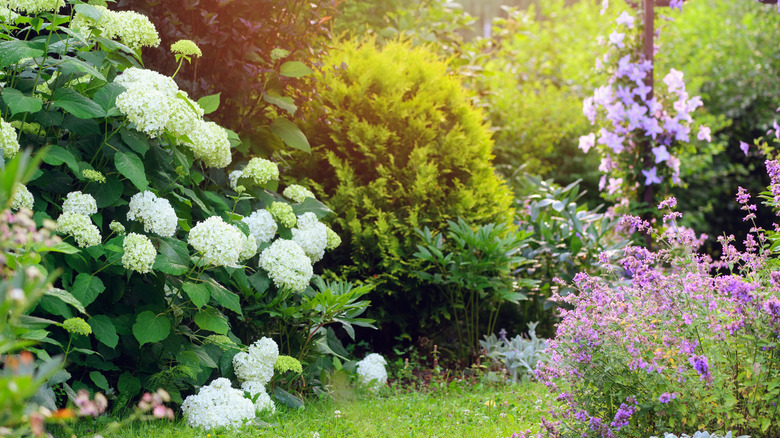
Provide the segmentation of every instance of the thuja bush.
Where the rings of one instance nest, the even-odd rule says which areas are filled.
[[[625,217],[623,221],[639,230],[647,230],[658,238],[659,248],[655,253],[640,247],[628,247],[616,265],[604,264],[602,275],[579,274],[573,281],[579,292],[560,299],[574,307],[563,311],[556,338],[551,343],[551,362],[538,373],[560,401],[543,424],[550,436],[609,436],[643,437],[653,433],[707,430],[718,432],[733,431],[758,436],[775,436],[778,432],[778,334],[780,330],[780,278],[778,274],[777,231],[767,231],[755,226],[738,251],[732,235],[720,237],[724,255],[716,261],[695,252],[701,241],[692,231],[675,225],[680,214],[672,210],[677,201],[671,197],[658,206],[666,211],[662,228],[654,229],[639,217]],[[772,185],[762,197],[776,211],[780,205],[780,163],[771,159],[766,162]],[[756,206],[750,202],[750,194],[741,188],[736,198],[748,222],[754,221]]]
[[[426,47],[413,47],[410,42],[393,41],[378,49],[372,39],[362,43],[352,40],[334,47],[317,79],[324,85],[305,131],[314,146],[310,158],[304,158],[296,170],[301,176],[310,177],[318,197],[345,215],[332,221],[333,229],[343,237],[343,244],[337,252],[332,252],[324,262],[336,275],[355,280],[371,278],[382,297],[378,314],[384,322],[394,322],[405,330],[426,330],[442,320],[433,315],[447,305],[428,291],[429,286],[414,279],[410,273],[418,267],[411,257],[419,241],[414,229],[427,227],[433,231],[441,230],[448,221],[460,217],[473,226],[491,222],[510,223],[513,215],[511,192],[492,167],[490,131],[483,121],[482,114],[471,105],[457,78],[447,74],[447,65]]]
[[[212,99],[191,100],[170,77],[141,68],[140,48],[160,44],[156,29],[143,15],[79,3],[61,13],[63,1],[11,2],[1,17],[4,41],[0,44],[0,67],[3,75],[1,140],[4,163],[23,147],[38,151],[48,144],[40,170],[13,192],[12,209],[32,208],[37,225],[54,219],[63,243],[37,261],[49,272],[63,271],[53,288],[37,301],[35,340],[43,343],[33,349],[41,360],[63,352],[67,357],[66,390],[92,387],[113,395],[119,408],[144,388],[165,388],[177,404],[182,402],[181,392],[206,382],[213,374],[232,377],[231,358],[260,335],[274,336],[285,346],[282,352],[312,363],[314,352],[328,351],[327,325],[336,321],[366,323],[356,318],[369,303],[358,299],[368,291],[327,284],[315,292],[309,285],[315,262],[340,239],[317,219],[329,211],[306,188],[292,185],[277,194],[279,171],[276,164],[258,156],[241,165],[230,164],[238,136],[203,117],[217,108]],[[194,56],[196,47],[190,43],[177,46],[180,56]]]

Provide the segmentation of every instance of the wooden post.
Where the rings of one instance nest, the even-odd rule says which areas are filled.
[[[647,98],[648,100],[653,98],[654,90],[654,38],[655,34],[654,25],[654,0],[643,0],[644,27],[643,32],[643,54],[646,60],[650,62],[650,69],[644,81],[646,86],[650,88]],[[653,207],[654,193],[652,185],[644,184],[644,189],[642,194],[641,201],[649,210],[643,215],[645,220],[650,220],[653,216],[651,212]],[[650,169],[653,165],[652,143],[648,137],[642,146],[642,165],[643,169]],[[648,231],[645,235],[646,246],[650,250],[652,243],[652,237]]]

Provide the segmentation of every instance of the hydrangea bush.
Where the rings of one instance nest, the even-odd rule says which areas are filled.
[[[194,101],[172,78],[142,67],[141,48],[160,45],[156,29],[144,15],[79,2],[18,0],[7,3],[14,13],[2,18],[3,41],[0,45],[0,79],[5,85],[0,95],[0,144],[4,168],[22,148],[38,152],[48,144],[41,168],[10,195],[11,208],[31,207],[38,226],[53,220],[64,244],[39,260],[48,271],[63,270],[53,289],[38,300],[34,315],[54,321],[83,319],[91,331],[72,336],[59,326],[45,331],[46,346],[35,350],[42,359],[66,350],[74,378],[66,383],[77,390],[88,386],[117,394],[117,407],[141,393],[142,388],[165,388],[177,404],[182,402],[181,392],[208,381],[212,375],[232,375],[232,359],[241,347],[265,333],[280,333],[279,325],[293,323],[288,332],[298,330],[309,315],[294,311],[302,302],[319,296],[308,284],[313,277],[313,264],[338,241],[320,219],[331,212],[304,187],[283,184],[273,157],[251,157],[245,162],[232,162],[239,136],[207,119],[218,107],[218,98],[209,95]],[[332,304],[332,319],[349,325],[369,302],[356,300]],[[178,44],[170,56],[180,63],[199,54],[189,45]],[[308,343],[321,343],[327,331],[315,324],[302,336]],[[285,352],[301,355],[303,346],[287,342]],[[284,308],[293,313],[278,312],[263,320],[252,316]],[[305,350],[308,354],[330,351],[326,347]],[[225,342],[212,342],[216,334]]]
[[[777,341],[780,330],[780,281],[776,242],[780,234],[755,227],[740,246],[730,235],[719,238],[724,253],[718,261],[695,251],[703,239],[676,223],[681,214],[672,210],[676,203],[672,197],[659,205],[665,212],[662,226],[655,229],[638,217],[627,216],[623,220],[628,226],[654,234],[662,245],[655,253],[640,247],[628,247],[619,261],[611,265],[605,256],[601,275],[578,274],[573,281],[580,293],[558,298],[572,307],[563,311],[555,340],[550,344],[551,362],[537,372],[539,377],[558,395],[558,402],[543,424],[549,435],[618,436],[636,437],[702,428],[761,436],[775,436],[779,422],[776,402],[780,389],[777,384]],[[766,162],[772,183],[762,198],[776,211],[780,206],[780,165],[774,159]],[[749,222],[754,220],[756,207],[742,188],[736,197]]]

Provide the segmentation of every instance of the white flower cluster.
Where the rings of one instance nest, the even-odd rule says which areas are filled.
[[[135,233],[130,233],[125,237],[123,245],[124,254],[121,259],[124,269],[135,271],[142,274],[151,271],[153,265],[157,254],[156,250],[148,237]]]
[[[12,11],[5,5],[0,5],[0,22],[7,23],[13,23],[20,15]]]
[[[146,16],[133,11],[112,11],[103,6],[93,5],[102,12],[98,21],[77,12],[69,26],[86,36],[90,35],[92,27],[99,30],[102,37],[110,39],[116,39],[134,50],[144,47],[157,47],[161,42],[157,31],[152,23]]]
[[[89,217],[83,214],[68,212],[63,212],[57,220],[57,231],[73,236],[76,242],[79,247],[88,247],[100,244],[101,238],[99,229],[94,225]]]
[[[145,232],[150,233],[151,232],[163,237],[172,237],[175,233],[178,220],[175,212],[170,203],[167,199],[158,197],[153,193],[149,191],[145,191],[136,194],[131,197],[127,219],[141,222],[144,226]]]
[[[13,158],[18,153],[20,146],[17,139],[17,131],[12,125],[4,120],[0,119],[0,149],[2,149],[2,155],[6,158]]]
[[[92,195],[83,193],[79,191],[75,191],[67,194],[62,206],[63,213],[74,213],[89,216],[97,213],[97,208],[96,201]]]
[[[239,260],[244,261],[252,257],[256,254],[258,249],[258,245],[255,238],[251,235],[244,235],[239,229],[239,232],[242,236],[242,243],[241,250],[239,254]]]
[[[327,242],[326,249],[330,250],[337,247],[341,244],[341,240],[340,236],[336,233],[328,226],[326,230],[327,234]]]
[[[296,224],[297,218],[291,206],[284,202],[273,201],[268,209],[274,219],[280,224],[288,228],[293,228]]]
[[[26,186],[20,183],[16,183],[14,187],[15,189],[11,198],[10,203],[10,208],[13,210],[18,210],[21,208],[33,209],[34,200],[33,196]]]
[[[387,373],[385,368],[386,360],[380,355],[376,353],[371,353],[362,360],[358,362],[356,372],[361,383],[367,385],[372,391],[377,391],[387,383]]]
[[[299,244],[290,240],[278,239],[261,253],[259,260],[259,266],[267,272],[269,277],[279,289],[289,289],[295,292],[301,292],[307,287],[313,275],[313,270],[311,261]]]
[[[257,245],[259,245],[270,241],[276,233],[278,228],[276,223],[270,213],[266,210],[256,210],[247,217],[241,219],[248,225],[251,236],[255,238]]]
[[[82,176],[88,180],[99,183],[105,183],[106,179],[104,175],[100,172],[92,169],[84,169],[82,172]]]
[[[328,242],[327,227],[319,221],[314,213],[307,212],[297,218],[297,227],[292,229],[292,241],[301,246],[306,254],[313,263],[322,259]]]
[[[191,395],[186,398],[181,406],[184,416],[191,427],[202,427],[208,430],[215,428],[225,427],[230,429],[240,427],[245,423],[255,418],[255,407],[251,400],[245,398],[242,391],[232,388],[230,381],[225,378],[217,378],[208,385],[201,388],[197,395]]]
[[[276,343],[270,338],[264,337],[254,343],[249,347],[248,352],[241,352],[235,355],[233,359],[234,371],[239,380],[242,381],[242,389],[250,393],[253,399],[256,395],[257,397],[255,404],[257,412],[268,410],[275,411],[275,405],[266,392],[265,385],[273,378],[274,366],[279,356],[278,347]]]
[[[51,11],[56,12],[65,5],[65,0],[6,0],[3,5],[17,11],[24,12],[35,15],[45,11]]]
[[[254,239],[249,239],[236,227],[227,223],[220,217],[212,216],[194,226],[190,231],[187,242],[202,255],[205,265],[238,267],[240,261],[245,260],[242,256],[246,256],[249,251],[246,247],[254,243]],[[249,257],[253,256],[257,249],[255,244],[254,249]]]
[[[122,235],[125,234],[126,230],[124,226],[124,225],[117,221],[112,221],[109,225],[109,229],[113,232],[118,235]]]
[[[314,194],[308,189],[300,185],[292,184],[285,188],[283,195],[289,199],[293,200],[297,203],[302,203],[307,198],[312,198],[316,199]]]
[[[266,159],[255,157],[254,156],[242,170],[234,170],[229,175],[229,181],[230,187],[236,190],[241,179],[249,180],[252,184],[261,186],[271,181],[277,181],[279,176],[278,164]]]
[[[129,68],[116,78],[115,83],[123,86],[126,90],[116,98],[117,106],[140,131],[154,137],[166,130],[176,137],[178,144],[190,148],[196,158],[201,160],[206,166],[222,168],[230,164],[232,158],[227,131],[216,123],[203,121],[204,111],[181,90],[171,78],[150,70]]]

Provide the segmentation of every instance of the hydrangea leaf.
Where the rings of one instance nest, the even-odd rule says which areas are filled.
[[[292,78],[297,78],[309,75],[313,73],[311,69],[301,62],[299,61],[289,61],[281,65],[280,71],[280,75]]]
[[[108,382],[105,376],[104,376],[98,371],[93,371],[89,373],[90,378],[97,387],[107,392],[110,390]]]
[[[302,203],[294,204],[292,206],[293,210],[296,215],[301,215],[308,212],[314,213],[317,218],[320,219],[328,215],[334,213],[326,205],[319,201],[313,198],[307,197]]]
[[[126,177],[141,191],[147,190],[148,182],[143,163],[139,157],[132,153],[120,152],[115,153],[114,162],[117,169],[122,175]]]
[[[271,132],[281,138],[287,146],[309,153],[311,152],[310,145],[306,137],[300,129],[292,122],[284,118],[278,118],[273,121],[270,127]]]
[[[86,4],[77,4],[74,8],[76,12],[86,17],[96,21],[99,20],[102,15],[102,11],[94,6]]]
[[[268,103],[276,106],[286,111],[293,116],[297,109],[297,107],[291,97],[275,96],[267,93],[263,93],[263,99]]]
[[[299,409],[304,407],[304,402],[299,398],[293,395],[278,386],[274,388],[273,394],[275,398],[285,405],[294,409]]]
[[[16,40],[11,40],[0,43],[0,68],[3,68],[13,64],[25,58],[35,58],[44,55],[44,51],[38,48],[34,47],[34,43],[26,41]]]
[[[44,155],[43,160],[45,163],[53,166],[58,166],[65,163],[74,174],[80,174],[80,168],[78,164],[78,161],[74,155],[69,151],[59,146],[51,146],[48,152]]]
[[[5,88],[2,92],[2,98],[10,110],[12,116],[16,114],[25,112],[32,113],[37,113],[42,109],[43,101],[39,98],[26,96],[18,90],[13,88]]]
[[[81,273],[76,278],[72,287],[72,295],[78,299],[85,307],[92,303],[97,297],[101,293],[105,290],[105,286],[100,278],[85,273]]]
[[[193,303],[199,309],[203,307],[209,300],[211,295],[210,290],[204,283],[199,283],[185,282],[182,287],[183,291],[187,294]],[[197,318],[196,321],[197,324]]]
[[[94,198],[99,209],[113,206],[121,197],[124,187],[124,186],[115,175],[108,175],[106,178],[106,182],[102,184],[90,184],[86,187],[85,192],[91,194]]]
[[[103,81],[106,81],[106,77],[91,65],[77,58],[68,56],[65,56],[61,59],[70,66],[69,70],[71,70],[82,73],[85,73]],[[64,74],[68,72],[63,71]]]
[[[89,318],[88,322],[92,329],[96,339],[111,348],[115,348],[117,346],[119,338],[116,332],[116,329],[110,319],[104,315],[96,315]]]
[[[106,117],[106,113],[101,106],[94,101],[69,88],[58,88],[54,93],[52,97],[52,103],[57,107],[79,118],[85,119]]]
[[[82,313],[86,313],[85,309],[81,302],[70,293],[64,290],[57,288],[49,288],[44,294],[44,295],[58,298],[65,303],[70,304]]]
[[[220,285],[210,282],[205,283],[210,288],[211,297],[215,299],[218,304],[237,313],[237,314],[242,315],[239,296],[235,293],[231,292]]]
[[[126,394],[130,397],[134,396],[140,392],[141,388],[141,383],[139,379],[128,372],[124,372],[119,378],[117,385],[117,388],[121,394]]]
[[[204,114],[210,114],[216,111],[220,104],[220,97],[221,93],[205,96],[198,99],[197,103],[204,112]]]
[[[194,322],[202,329],[211,331],[219,334],[226,335],[229,329],[229,326],[225,316],[215,309],[211,308],[206,308],[197,313],[194,318]]]
[[[171,275],[182,275],[186,273],[189,268],[189,252],[186,243],[182,241],[167,238],[165,239],[160,239],[160,243],[158,249],[159,253],[152,268]]]
[[[158,315],[151,311],[146,310],[137,315],[135,324],[133,324],[132,329],[133,334],[141,346],[147,343],[154,343],[164,340],[170,334],[171,324],[169,319],[163,315]]]
[[[116,99],[118,95],[125,91],[125,88],[118,84],[112,83],[108,83],[96,92],[93,98],[96,103],[102,107],[108,117],[121,115],[121,113],[116,105]],[[120,133],[124,139],[124,134],[125,128]],[[78,5],[82,7],[86,5]]]

